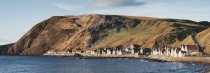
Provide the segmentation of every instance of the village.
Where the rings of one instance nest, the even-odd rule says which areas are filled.
[[[139,56],[160,56],[177,57],[181,57],[194,56],[201,55],[203,49],[201,49],[196,45],[184,45],[184,44],[179,47],[175,48],[175,47],[166,46],[163,48],[144,48],[139,45],[133,44],[128,47],[124,47],[123,45],[120,45],[115,48],[103,48],[87,50],[88,51],[74,50],[61,51],[57,52],[59,51],[50,50],[46,53],[44,55],[67,56],[74,56],[75,54],[79,54],[85,56],[126,56],[130,55],[138,57]]]

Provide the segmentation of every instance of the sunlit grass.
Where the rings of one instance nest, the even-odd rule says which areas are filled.
[[[108,32],[108,36],[103,38],[104,39],[99,39],[93,46],[94,48],[109,47],[115,47],[121,44],[125,43],[127,43],[123,41],[128,40],[129,40],[129,39],[137,37],[137,38],[139,37],[143,38],[147,38],[153,35],[157,34],[157,31],[148,30],[144,30],[140,28],[136,27],[137,28],[122,29],[121,32],[116,32],[113,30],[109,30]]]

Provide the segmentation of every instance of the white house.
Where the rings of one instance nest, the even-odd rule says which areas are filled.
[[[131,48],[131,54],[134,55],[134,48]]]
[[[158,53],[157,49],[154,49],[152,52],[153,55],[158,55]]]
[[[102,54],[106,54],[106,50],[105,47],[102,51]]]
[[[170,49],[168,48],[166,48],[166,55],[169,56],[170,54]]]
[[[185,47],[187,50],[187,54],[191,56],[199,55],[200,54],[200,50],[198,46],[196,45],[185,45]]]
[[[140,48],[140,54],[143,54],[143,48]]]
[[[152,54],[155,55],[163,55],[175,57],[179,57],[190,56],[198,55],[200,52],[199,47],[196,45],[181,45],[180,48],[166,47],[163,49],[162,48],[154,49],[152,50]]]
[[[184,57],[184,55],[181,50],[178,52],[178,57]]]
[[[122,55],[122,50],[117,50],[117,55]]]
[[[111,55],[111,50],[110,49],[106,49],[106,53],[107,55]]]
[[[114,55],[116,54],[116,50],[113,49],[112,52],[113,56]]]
[[[124,49],[125,52],[129,52],[129,49],[127,48]]]
[[[159,49],[153,49],[152,54],[155,55],[163,55],[163,50],[162,52],[161,48],[157,48]]]
[[[200,50],[198,46],[196,45],[181,45],[181,47],[180,45],[181,49],[184,53],[184,55],[190,55],[188,56],[198,55],[200,52]]]
[[[96,54],[94,50],[93,51],[92,49],[91,54]]]

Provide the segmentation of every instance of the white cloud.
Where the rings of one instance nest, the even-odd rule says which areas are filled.
[[[188,19],[196,21],[209,21],[210,17],[209,12],[210,14],[210,7],[208,6],[204,6],[196,4],[192,3],[183,3],[186,1],[182,1],[182,2],[171,3],[165,2],[152,3],[148,3],[142,6],[132,6],[120,8],[106,9],[96,10],[89,13],[106,14],[124,15],[139,16],[155,17],[162,18],[169,18],[184,19]]]
[[[55,7],[65,10],[69,11],[74,10],[81,9],[85,7],[86,6],[78,5],[73,4],[75,5],[70,4],[72,5],[68,4],[58,3],[59,4],[54,4]]]
[[[58,8],[61,9],[68,11],[73,11],[78,10],[76,11],[81,10],[87,10],[85,11],[90,10],[104,9],[109,8],[116,8],[121,7],[121,8],[129,6],[137,6],[145,4],[143,2],[139,2],[135,0],[87,0],[89,1],[84,1],[82,2],[86,2],[81,4],[77,3],[69,3],[71,2],[67,3],[59,3],[53,4],[53,6]]]
[[[71,14],[73,10],[74,11],[78,11],[75,13],[80,14],[95,14],[93,13],[100,14],[108,14],[123,15],[142,16],[154,17],[165,18],[187,19],[198,21],[209,21],[210,17],[209,12],[210,14],[210,6],[207,2],[207,0],[199,1],[193,0],[190,2],[187,0],[175,0],[177,1],[171,0],[166,0],[168,1],[162,0],[147,0],[149,1],[143,0],[88,0],[89,2],[82,4],[60,4],[56,4],[55,6],[64,10],[66,10],[70,11]],[[143,3],[141,2],[145,2],[145,4]],[[142,5],[143,4],[145,5]]]
[[[139,2],[138,2],[135,0],[89,0],[90,2],[99,7],[120,7],[133,6],[143,5],[145,3]]]

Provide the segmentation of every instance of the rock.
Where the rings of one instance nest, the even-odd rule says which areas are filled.
[[[11,47],[15,44],[14,43],[10,43],[12,44],[0,45],[0,55],[7,55],[7,53],[10,47]]]

